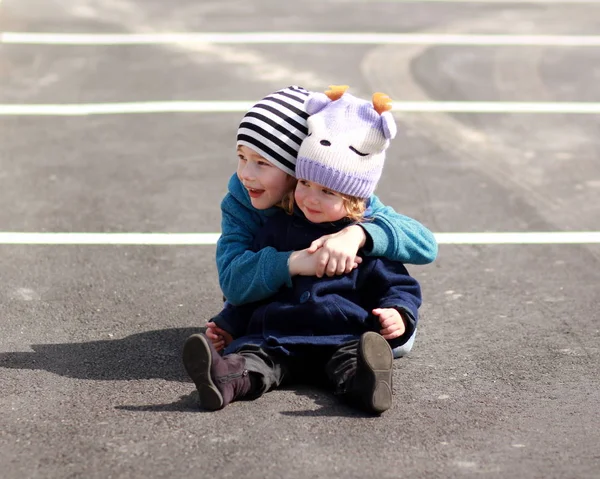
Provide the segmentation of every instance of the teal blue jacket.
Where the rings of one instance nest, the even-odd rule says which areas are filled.
[[[273,295],[284,285],[292,286],[287,262],[292,251],[280,252],[272,247],[267,247],[255,253],[251,249],[255,238],[267,219],[281,209],[275,207],[265,210],[258,210],[252,207],[248,193],[234,173],[229,182],[227,194],[221,204],[222,215],[221,236],[218,241],[216,258],[220,286],[226,299],[233,304],[238,305],[261,300]],[[374,194],[369,200],[366,216],[373,220],[361,224],[367,235],[367,242],[362,251],[369,256],[377,256],[408,264],[428,264],[435,260],[438,248],[435,238],[431,231],[415,220],[397,213],[393,208],[384,206]]]

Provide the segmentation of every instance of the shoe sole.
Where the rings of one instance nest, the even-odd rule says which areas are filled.
[[[367,369],[366,379],[369,383],[369,388],[370,394],[364,396],[364,400],[367,406],[374,412],[379,414],[391,408],[392,402],[393,353],[387,341],[380,335],[374,332],[367,332],[361,338],[359,345],[359,353]]]
[[[199,401],[202,408],[209,410],[217,410],[223,408],[223,397],[211,377],[211,366],[213,361],[212,352],[206,338],[198,333],[189,337],[184,344],[183,353],[183,363],[188,374],[194,383],[199,394]]]

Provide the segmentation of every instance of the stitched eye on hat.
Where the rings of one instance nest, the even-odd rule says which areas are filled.
[[[355,153],[360,156],[368,156],[369,153],[363,153],[359,151],[352,146],[349,146],[349,149]]]

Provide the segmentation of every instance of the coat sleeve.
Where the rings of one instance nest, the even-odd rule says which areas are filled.
[[[217,249],[216,256],[220,287],[228,301],[236,305],[257,301],[270,296],[280,289],[284,284],[291,285],[291,279],[287,262],[291,252],[280,252],[270,246],[256,252],[252,251],[254,239],[261,227],[261,220],[259,215],[249,207],[244,205],[229,193],[223,200],[221,205],[222,213],[222,227],[221,235],[217,243]]]
[[[254,305],[249,304],[240,306],[235,306],[229,303],[226,303],[224,308],[218,315],[211,319],[217,326],[231,334],[234,339],[236,339],[245,335],[247,331],[248,323],[254,309]]]
[[[403,344],[411,337],[415,330],[418,320],[418,310],[422,302],[420,285],[417,280],[409,275],[403,264],[382,258],[374,261],[373,266],[361,282],[362,288],[366,289],[371,308],[393,308],[402,313],[406,319],[406,332],[401,336],[389,341],[391,347],[394,348]]]
[[[409,264],[427,264],[433,262],[437,256],[438,248],[436,240],[432,232],[416,220],[400,214],[390,207],[385,205],[374,195],[370,198],[368,214],[369,221],[364,221],[361,225],[369,238],[370,249],[363,249],[368,256],[378,256]]]

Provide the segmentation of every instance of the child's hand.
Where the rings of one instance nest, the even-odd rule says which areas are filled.
[[[375,308],[372,312],[379,320],[382,328],[379,333],[387,340],[394,339],[403,335],[406,331],[406,327],[402,316],[395,308]]]
[[[314,276],[316,272],[318,257],[316,254],[312,254],[308,252],[308,248],[303,250],[295,251],[291,254],[288,264],[290,275],[293,276],[299,275],[304,276]]]
[[[233,340],[232,336],[226,331],[218,327],[213,321],[207,323],[206,334],[207,337],[211,342],[217,351],[221,351],[226,346],[230,344]]]
[[[323,271],[327,265],[330,254],[328,250],[322,248],[311,254],[308,249],[295,251],[291,254],[289,262],[289,271],[291,276],[299,275],[304,276],[314,276],[323,277]],[[360,257],[355,257],[355,261],[352,266],[351,270],[357,267],[362,260]],[[344,271],[338,274],[343,274],[346,272]]]
[[[359,225],[354,225],[345,228],[337,233],[326,235],[312,242],[308,250],[309,253],[314,253],[319,255],[318,261],[316,267],[316,276],[320,278],[325,274],[330,277],[349,273],[361,263],[363,259],[356,255],[359,248],[365,245],[366,237],[365,231]]]

